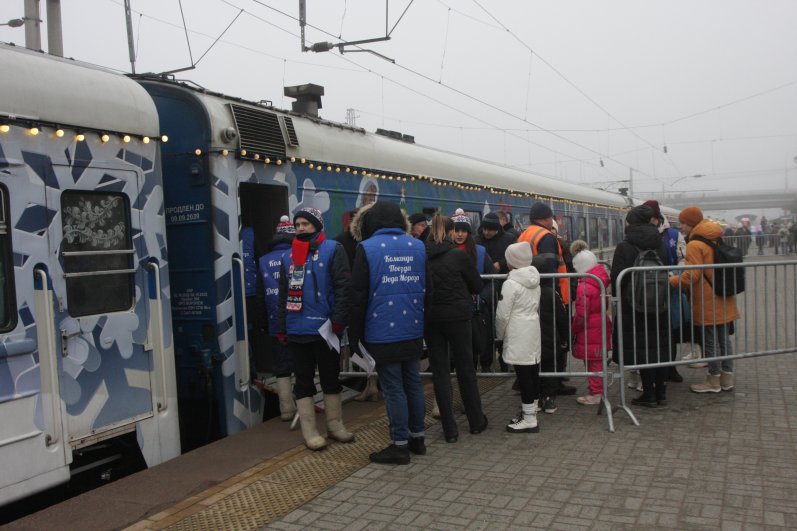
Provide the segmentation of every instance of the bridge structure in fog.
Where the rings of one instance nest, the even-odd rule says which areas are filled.
[[[728,210],[756,210],[770,208],[781,208],[793,214],[797,213],[797,189],[780,189],[778,190],[759,190],[716,192],[696,192],[658,193],[652,192],[647,195],[672,208],[681,209],[691,205],[696,205],[705,211]]]

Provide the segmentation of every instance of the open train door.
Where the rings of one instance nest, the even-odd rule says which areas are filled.
[[[253,183],[241,183],[239,187],[239,201],[241,216],[242,257],[245,267],[242,284],[233,282],[238,294],[243,291],[245,298],[235,298],[246,302],[239,309],[245,311],[245,319],[236,322],[245,323],[245,328],[239,331],[236,347],[239,363],[247,363],[256,372],[270,372],[273,364],[273,359],[266,334],[262,331],[265,326],[265,315],[260,315],[257,307],[255,287],[256,279],[256,272],[248,270],[255,265],[259,255],[265,254],[281,216],[289,214],[288,187],[280,185]],[[237,313],[240,306],[236,306]]]

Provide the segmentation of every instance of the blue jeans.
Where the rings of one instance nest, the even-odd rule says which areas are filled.
[[[724,324],[721,325],[707,326],[703,326],[703,351],[709,368],[708,372],[712,375],[719,375],[721,370],[725,372],[733,372],[733,360],[710,361],[709,358],[720,356],[733,355],[732,347],[728,332],[728,326]]]
[[[425,415],[425,400],[420,375],[420,359],[391,363],[377,366],[377,371],[384,395],[389,424],[389,433],[393,444],[400,446],[407,445],[409,437],[423,437],[425,433],[424,419]]]

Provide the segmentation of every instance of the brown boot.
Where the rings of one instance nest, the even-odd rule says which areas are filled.
[[[722,391],[729,391],[733,390],[734,386],[734,372],[729,372],[721,371],[720,378],[720,384]]]
[[[690,386],[691,391],[697,393],[719,393],[722,389],[720,383],[720,375],[714,375],[708,374],[704,383],[698,384],[694,384]]]

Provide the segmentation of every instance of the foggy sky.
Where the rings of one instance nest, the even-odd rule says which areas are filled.
[[[417,142],[576,182],[590,183],[616,190],[633,170],[636,195],[651,191],[776,189],[797,188],[797,38],[794,31],[797,3],[791,0],[603,1],[415,0],[388,41],[363,46],[396,60],[395,65],[368,53],[301,53],[298,22],[264,7],[262,3],[297,17],[299,0],[182,0],[193,60],[197,60],[243,8],[244,12],[194,70],[176,74],[215,91],[290,108],[290,100],[282,96],[282,86],[312,82],[325,86],[322,117],[344,122],[347,108],[357,109],[357,125],[373,132],[378,126],[414,135]],[[130,72],[122,0],[62,1],[65,56]],[[177,0],[132,0],[137,48],[136,72],[159,72],[191,65]],[[308,26],[307,43],[380,37],[386,35],[385,3],[377,0],[308,0],[308,23],[332,33],[332,37]],[[23,0],[4,0],[0,6],[0,22],[23,15]],[[24,30],[0,27],[0,41],[24,44]],[[409,0],[390,2],[388,29],[393,27]]]

